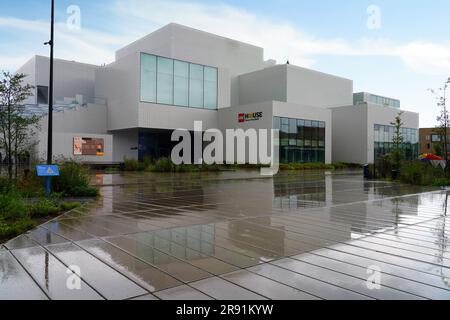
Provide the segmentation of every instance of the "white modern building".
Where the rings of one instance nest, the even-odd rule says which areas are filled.
[[[345,162],[366,163],[389,150],[393,129],[390,125],[399,111],[400,101],[363,93],[353,95],[353,81],[288,64],[278,64],[272,60],[265,61],[263,48],[176,24],[170,24],[117,51],[115,61],[103,67],[61,60],[55,60],[55,86],[54,93],[57,107],[54,115],[55,135],[53,148],[55,155],[95,163],[122,162],[125,157],[140,159],[146,157],[157,158],[169,155],[174,145],[171,141],[171,131],[181,128],[194,131],[194,121],[202,121],[204,130],[217,128],[221,130],[240,128],[280,129],[280,161],[285,162]],[[36,93],[27,103],[33,112],[45,112],[48,102],[48,58],[36,56],[17,71],[27,75],[27,82],[35,86]],[[418,138],[419,115],[405,111],[403,118],[409,142],[404,147],[413,150]],[[46,152],[46,116],[44,118],[35,157],[43,158]]]

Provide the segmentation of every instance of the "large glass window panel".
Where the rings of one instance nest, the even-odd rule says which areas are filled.
[[[147,102],[151,102],[156,103],[156,85],[157,77],[156,70],[157,60],[156,56],[152,55],[145,54],[141,54],[141,101]]]
[[[297,139],[303,141],[304,137],[304,121],[302,120],[297,120]]]
[[[173,104],[174,88],[174,60],[165,58],[158,57],[157,62],[157,103],[166,104]]]
[[[276,130],[280,130],[280,118],[278,117],[274,117],[273,129],[274,128]]]
[[[318,144],[319,142],[318,146],[322,148],[325,146],[325,138],[326,140],[325,133],[326,133],[325,128],[319,128],[318,131]]]
[[[175,60],[174,63],[174,104],[180,106],[189,106],[189,63]]]
[[[203,84],[204,80],[204,67],[200,65],[194,64],[190,64],[190,77],[189,100],[189,106],[196,108],[204,108],[204,88]]]
[[[281,123],[280,134],[280,145],[285,146],[289,144],[289,125],[286,124],[282,124]],[[282,120],[281,118],[282,122],[283,123],[283,119]]]
[[[204,67],[204,104],[205,108],[210,109],[216,109],[217,107],[217,86],[218,72],[216,68],[208,67]]]
[[[306,148],[311,147],[312,131],[313,128],[309,126],[307,126],[305,127],[304,136],[304,144]]]

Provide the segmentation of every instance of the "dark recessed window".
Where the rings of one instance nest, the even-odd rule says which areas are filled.
[[[48,104],[48,87],[46,86],[37,86],[37,104]]]

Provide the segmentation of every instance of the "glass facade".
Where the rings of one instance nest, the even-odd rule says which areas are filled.
[[[395,133],[395,128],[392,126],[379,125],[375,124],[374,129],[375,159],[376,160],[385,155],[390,153],[394,148],[393,140]],[[402,145],[402,149],[404,150],[406,159],[409,160],[416,159],[419,154],[419,129],[402,128],[402,134],[404,141]]]
[[[140,89],[141,101],[146,102],[187,107],[216,110],[218,106],[218,69],[210,67],[186,62],[157,56],[143,53],[141,53],[141,87]]]
[[[325,163],[325,150],[326,126],[325,122],[297,119],[274,117],[274,129],[280,130],[280,163],[307,163],[318,162]]]
[[[396,108],[400,108],[401,104],[399,100],[389,98],[371,94],[367,94],[363,92],[359,93],[355,93],[354,96],[354,104],[362,103],[366,102]],[[366,101],[366,95],[368,95],[368,101]]]

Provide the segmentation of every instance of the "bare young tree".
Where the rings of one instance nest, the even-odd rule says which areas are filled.
[[[436,128],[436,133],[440,135],[442,144],[442,152],[446,163],[448,163],[449,157],[448,152],[449,154],[448,145],[448,129],[450,126],[449,119],[449,113],[446,105],[447,101],[447,90],[449,86],[450,82],[450,78],[449,77],[442,87],[437,90],[430,89],[430,91],[435,97],[437,101],[437,105],[440,109],[440,114],[437,119],[438,125]]]
[[[24,102],[32,93],[33,86],[29,85],[23,85],[24,74],[12,74],[8,72],[2,72],[0,82],[0,147],[4,152],[8,170],[8,177],[11,182],[14,174],[14,164],[17,165],[20,152],[27,150],[32,127],[38,125],[39,117],[27,114]],[[17,166],[16,168],[16,176],[17,174]]]
[[[404,125],[403,121],[402,120],[402,116],[405,112],[399,112],[395,119],[391,124],[394,128],[394,132],[393,143],[394,147],[392,152],[391,153],[391,154],[394,170],[399,171],[401,162],[404,158],[404,151],[402,147],[404,142],[404,138],[402,133],[402,129]]]

